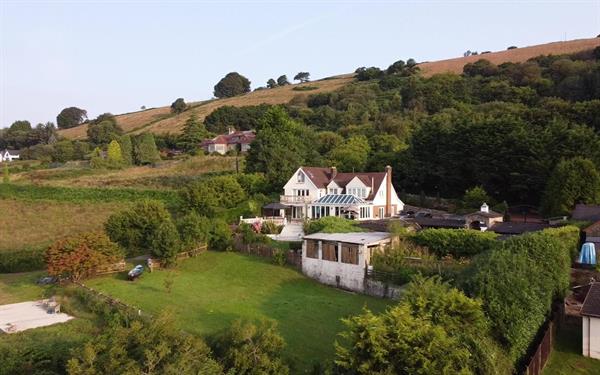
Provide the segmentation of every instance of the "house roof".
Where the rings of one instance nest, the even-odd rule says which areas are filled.
[[[14,150],[4,149],[4,150],[0,152],[1,154],[5,154],[7,152],[12,156],[19,156],[20,152],[20,150]]]
[[[366,201],[354,195],[350,194],[328,194],[316,200],[313,204],[338,205],[347,205],[366,204]]]
[[[592,224],[584,229],[583,230],[587,236],[598,237],[600,236],[600,221],[596,221],[596,222]]]
[[[308,176],[316,187],[325,189],[330,182],[333,181],[342,188],[345,188],[348,183],[356,177],[357,177],[367,186],[373,188],[367,200],[372,200],[375,194],[378,190],[386,175],[386,172],[368,172],[350,173],[344,172],[334,173],[333,168],[321,167],[300,167],[307,177]]]
[[[465,225],[465,220],[458,219],[438,218],[424,217],[415,217],[406,220],[410,222],[414,222],[418,224],[422,227],[437,228],[464,228],[466,224]]]
[[[581,311],[581,315],[588,316],[596,317],[600,318],[600,283],[596,282],[591,285],[583,304]]]
[[[481,211],[473,212],[466,215],[467,216],[473,216],[477,215],[482,216],[488,218],[492,218],[501,217],[504,215],[503,214],[490,210],[489,212],[485,212]]]
[[[582,204],[577,204],[572,212],[572,218],[576,220],[589,221],[600,221],[600,205]]]
[[[353,232],[351,233],[316,233],[304,236],[304,239],[320,240],[340,242],[344,242],[348,243],[357,244],[367,245],[377,243],[386,240],[390,238],[390,233],[386,232]]]
[[[552,227],[548,224],[540,223],[513,222],[500,222],[492,225],[489,229],[494,232],[500,234],[509,234],[514,235],[529,232],[539,231],[547,228]]]
[[[285,209],[289,207],[289,206],[282,204],[278,202],[273,202],[262,207],[265,209]]]
[[[222,134],[218,135],[214,138],[210,139],[205,139],[202,143],[202,145],[215,144],[249,144],[254,140],[256,136],[253,130],[247,131],[237,131],[227,134]]]

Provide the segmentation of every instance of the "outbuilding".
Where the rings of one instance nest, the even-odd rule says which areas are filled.
[[[582,317],[582,333],[583,341],[582,346],[583,356],[600,359],[600,282],[596,282],[591,285],[583,304],[580,313]]]
[[[317,233],[304,236],[302,251],[302,270],[304,274],[323,283],[358,292],[365,292],[365,280],[372,255],[378,251],[382,251],[392,243],[390,233],[384,232],[355,232],[353,233]]]

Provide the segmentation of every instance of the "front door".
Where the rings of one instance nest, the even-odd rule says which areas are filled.
[[[301,219],[302,217],[302,207],[296,206],[292,206],[292,218],[295,219]]]

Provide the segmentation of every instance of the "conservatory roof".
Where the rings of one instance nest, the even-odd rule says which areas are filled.
[[[352,194],[327,194],[313,203],[315,204],[338,205],[354,205],[367,204],[366,201]]]

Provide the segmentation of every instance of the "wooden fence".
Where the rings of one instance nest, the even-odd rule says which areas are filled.
[[[105,303],[110,306],[129,316],[138,316],[144,318],[152,318],[151,314],[143,312],[140,308],[125,303],[108,295],[89,287],[82,283],[78,282],[73,282],[73,285],[75,285],[86,292],[94,298],[103,303]]]
[[[208,250],[207,244],[202,244],[195,248],[186,252],[182,252],[177,254],[176,259],[178,261],[182,259],[186,259],[192,257],[194,257]],[[161,268],[161,261],[157,259],[152,258],[148,258],[148,262],[147,264],[151,273],[153,269]]]
[[[555,334],[555,321],[551,319],[547,323],[542,337],[533,355],[529,361],[523,373],[526,375],[540,375],[542,372],[547,362],[553,347],[553,345]]]
[[[278,250],[266,244],[261,243],[249,244],[244,244],[240,236],[234,236],[234,246],[235,250],[244,253],[264,257],[272,258]],[[302,267],[302,255],[301,250],[293,251],[295,250],[288,250],[285,255],[286,259],[286,263],[295,267],[300,268]]]
[[[125,271],[127,269],[127,265],[125,261],[123,260],[119,262],[114,264],[102,266],[97,268],[95,274],[98,275],[102,275],[121,272]]]

